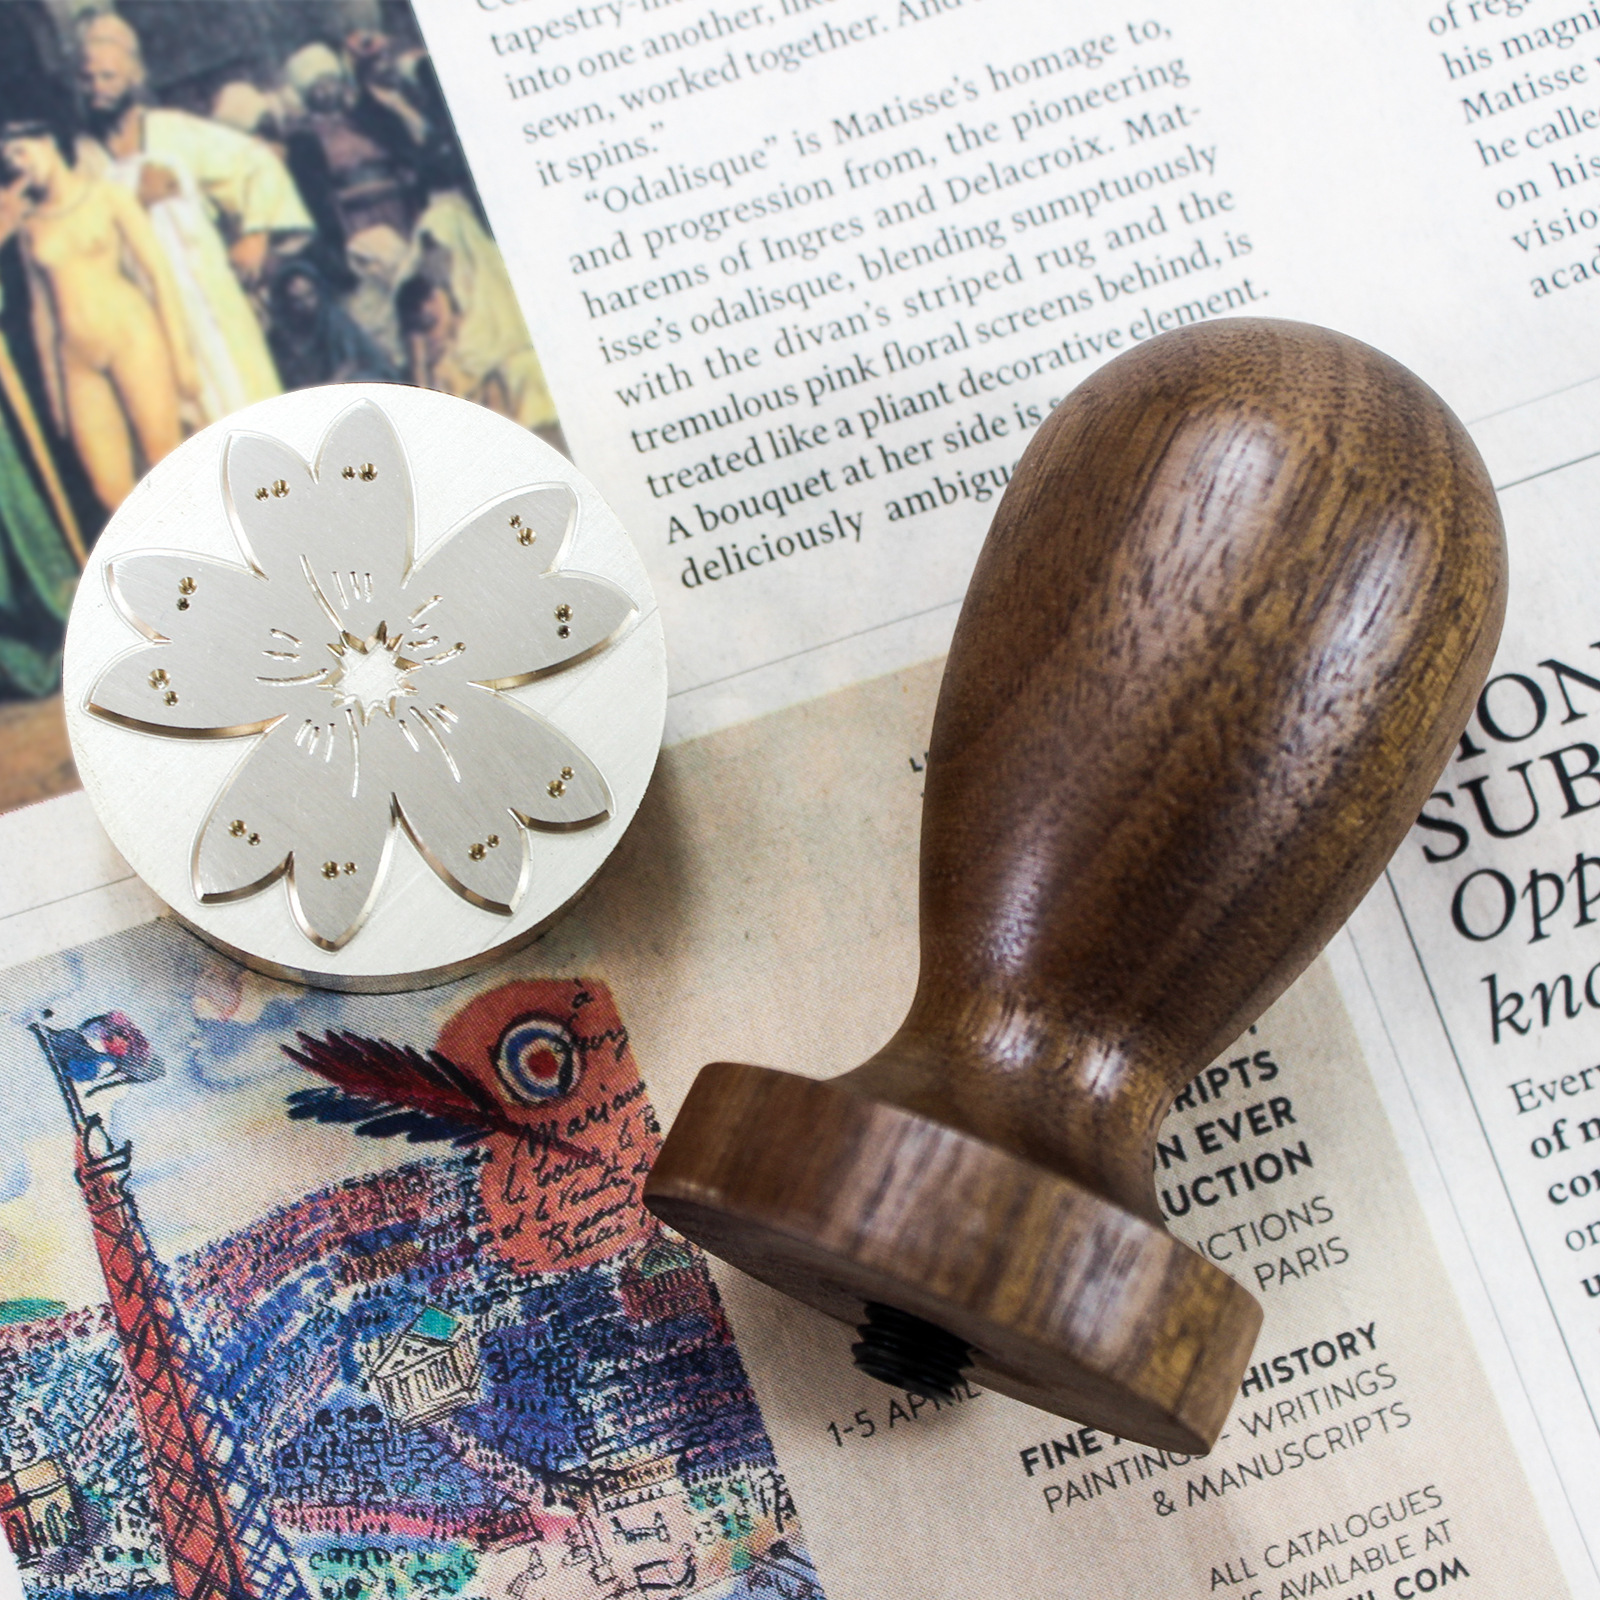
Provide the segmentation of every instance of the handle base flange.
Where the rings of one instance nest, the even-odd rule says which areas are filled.
[[[1208,1451],[1223,1426],[1259,1329],[1262,1311],[1249,1293],[1201,1256],[1156,1227],[1064,1176],[893,1104],[870,1099],[842,1085],[753,1066],[717,1062],[701,1070],[647,1183],[644,1200],[656,1215],[727,1262],[848,1324],[859,1325],[869,1304],[917,1316],[971,1347],[970,1374],[975,1383],[1127,1439],[1190,1455]]]

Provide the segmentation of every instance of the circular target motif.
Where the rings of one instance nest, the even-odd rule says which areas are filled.
[[[567,1095],[575,1087],[581,1074],[581,1059],[576,1040],[560,1022],[545,1016],[525,1015],[514,1019],[503,1032],[495,1049],[495,1067],[507,1091],[519,1102],[531,1105],[549,1102]]]

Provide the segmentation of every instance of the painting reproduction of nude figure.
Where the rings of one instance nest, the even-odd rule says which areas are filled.
[[[60,703],[62,635],[77,579],[105,522],[146,470],[195,431],[247,404],[293,388],[340,381],[409,381],[488,405],[563,447],[555,410],[408,3],[395,0],[6,0],[0,3],[0,812],[76,788]]]

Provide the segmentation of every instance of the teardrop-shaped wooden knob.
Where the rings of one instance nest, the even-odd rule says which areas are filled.
[[[967,1368],[981,1384],[1142,1443],[1196,1453],[1211,1448],[1235,1396],[1261,1320],[1252,1295],[1165,1230],[1154,1193],[1154,1139],[1171,1102],[1308,964],[1370,886],[1419,811],[1486,677],[1505,610],[1505,543],[1493,489],[1468,435],[1440,399],[1397,363],[1348,338],[1303,324],[1238,320],[1191,327],[1114,360],[1060,404],[1027,450],[995,516],[959,621],[937,707],[928,766],[921,857],[921,975],[909,1017],[875,1058],[832,1081],[720,1062],[701,1071],[650,1176],[645,1200],[662,1219],[742,1269],[864,1330],[860,1364],[902,1386],[935,1393]]]

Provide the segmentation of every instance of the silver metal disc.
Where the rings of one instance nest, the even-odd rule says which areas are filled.
[[[85,787],[111,839],[144,881],[202,936],[261,971],[326,987],[383,991],[445,981],[535,936],[586,886],[633,818],[654,766],[663,728],[667,676],[660,618],[642,561],[612,512],[566,458],[513,423],[469,402],[421,389],[363,383],[297,391],[249,407],[197,434],[155,467],[110,521],[85,570],[67,629],[63,690],[72,749]]]

